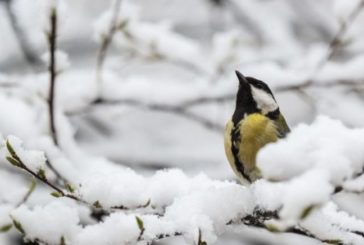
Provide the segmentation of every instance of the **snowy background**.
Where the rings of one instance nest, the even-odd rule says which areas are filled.
[[[364,1],[356,0],[124,0],[109,1],[101,0],[0,0],[0,131],[1,135],[0,158],[0,244],[8,245],[29,244],[89,244],[93,245],[136,244],[197,244],[257,245],[280,244],[364,244],[364,174]],[[223,145],[223,128],[233,111],[237,83],[234,70],[267,82],[272,89],[292,130],[288,138],[267,146],[258,155],[258,165],[265,177],[247,188],[237,183],[225,157]],[[50,49],[54,27],[56,49]],[[50,114],[50,98],[54,99],[54,108]],[[52,82],[54,86],[54,97],[50,96]],[[52,132],[50,118],[54,120]]]

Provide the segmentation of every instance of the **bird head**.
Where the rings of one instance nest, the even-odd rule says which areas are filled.
[[[260,113],[274,120],[278,117],[280,113],[278,104],[277,103],[272,92],[266,83],[257,79],[250,77],[246,77],[238,71],[235,71],[239,81],[239,87],[236,99],[236,106],[235,111],[233,117],[233,121],[238,122],[247,115],[254,113]]]

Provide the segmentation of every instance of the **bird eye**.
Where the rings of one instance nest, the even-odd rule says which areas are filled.
[[[258,83],[254,85],[256,86],[255,87],[259,89],[263,89],[263,85],[259,83]]]

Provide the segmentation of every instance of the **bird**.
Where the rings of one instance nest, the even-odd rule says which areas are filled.
[[[278,140],[285,137],[290,132],[290,128],[280,110],[276,100],[269,86],[264,82],[252,77],[246,77],[238,71],[235,71],[239,82],[239,86],[236,98],[236,104],[234,113],[227,123],[225,128],[224,137],[224,147],[227,158],[233,170],[239,181],[243,184],[251,184],[262,176],[256,164],[256,157],[259,150],[267,144]]]

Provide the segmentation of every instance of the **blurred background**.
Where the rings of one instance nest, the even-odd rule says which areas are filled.
[[[363,1],[353,0],[159,0],[108,1],[101,0],[66,0],[59,13],[58,48],[68,55],[68,59],[60,55],[57,60],[61,70],[57,78],[55,99],[57,111],[70,123],[73,138],[79,147],[88,154],[103,157],[149,176],[159,169],[177,167],[192,175],[203,172],[212,178],[221,179],[235,179],[226,161],[223,148],[223,128],[232,113],[238,84],[234,71],[238,70],[244,74],[265,81],[272,89],[283,113],[291,127],[301,123],[308,123],[321,113],[340,120],[349,127],[362,127],[364,123],[364,27]],[[47,50],[45,15],[42,11],[43,3],[37,0],[0,0],[0,131],[4,135],[13,134],[30,141],[48,130],[46,107],[48,84],[47,64],[41,58]],[[240,244],[241,237],[229,236],[221,239],[220,244]]]

